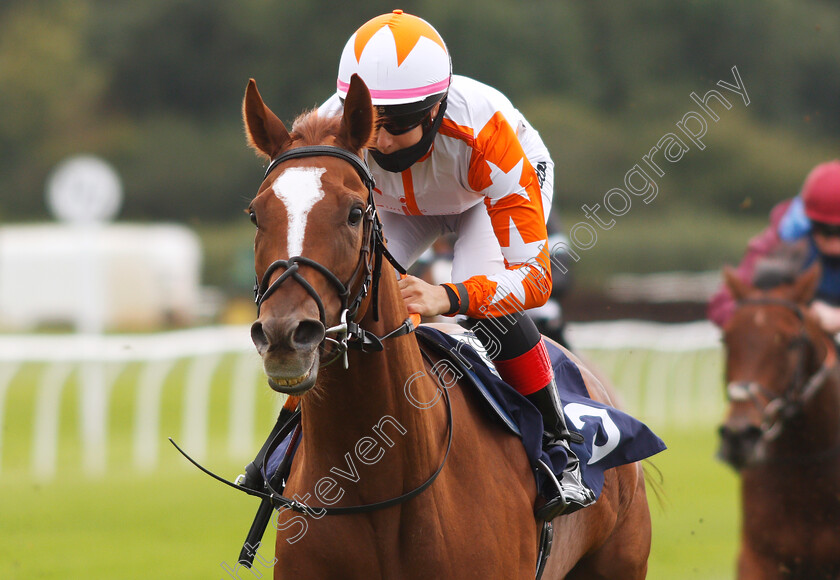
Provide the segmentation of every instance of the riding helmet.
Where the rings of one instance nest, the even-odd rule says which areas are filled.
[[[834,160],[816,166],[807,177],[803,185],[802,196],[807,217],[813,221],[834,225],[840,225],[840,161]]]

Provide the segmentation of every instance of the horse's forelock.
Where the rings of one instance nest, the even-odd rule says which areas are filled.
[[[338,136],[341,119],[341,116],[324,116],[319,114],[317,108],[303,113],[295,119],[292,129],[292,137],[293,141],[303,146],[323,144]]]
[[[334,140],[334,144],[354,153],[359,153],[343,136],[341,129],[342,115],[320,115],[317,108],[306,112],[298,116],[293,123],[291,136],[294,143],[304,146],[324,144]],[[372,142],[365,145],[370,146]]]

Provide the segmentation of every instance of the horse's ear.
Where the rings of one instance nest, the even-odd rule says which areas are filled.
[[[254,79],[250,79],[248,84],[243,102],[243,117],[248,143],[252,147],[258,152],[272,159],[278,156],[280,152],[286,148],[292,140],[289,133],[280,119],[266,106],[259,93]]]
[[[369,90],[358,74],[353,74],[344,104],[344,110],[340,133],[342,139],[353,151],[358,151],[368,146],[374,132],[374,121],[375,117]]]
[[[819,285],[821,274],[821,266],[817,261],[803,273],[795,282],[792,291],[792,299],[796,302],[802,304],[808,303],[814,296]]]
[[[723,275],[725,284],[736,301],[742,299],[748,295],[753,288],[739,277],[737,271],[733,268],[729,266],[725,266],[723,270]]]

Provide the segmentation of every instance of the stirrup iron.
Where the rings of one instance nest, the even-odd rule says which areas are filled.
[[[553,484],[557,492],[555,496],[547,500],[545,504],[535,511],[535,515],[539,520],[550,521],[557,516],[569,514],[589,506],[596,501],[594,493],[583,483],[579,463],[575,457],[574,468],[565,470],[561,475],[560,480],[555,476],[550,467],[541,460],[538,461],[538,471],[542,471]]]

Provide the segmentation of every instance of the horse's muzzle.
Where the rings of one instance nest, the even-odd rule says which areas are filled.
[[[318,319],[279,319],[271,317],[260,318],[251,326],[251,337],[263,361],[264,369],[269,379],[269,384],[273,390],[283,393],[298,395],[310,389],[315,383],[319,362],[319,347],[325,338],[325,328]]]
[[[749,425],[735,428],[725,424],[719,428],[721,441],[717,456],[736,470],[740,471],[755,461],[757,457],[758,445],[762,438],[762,431],[759,426]]]

